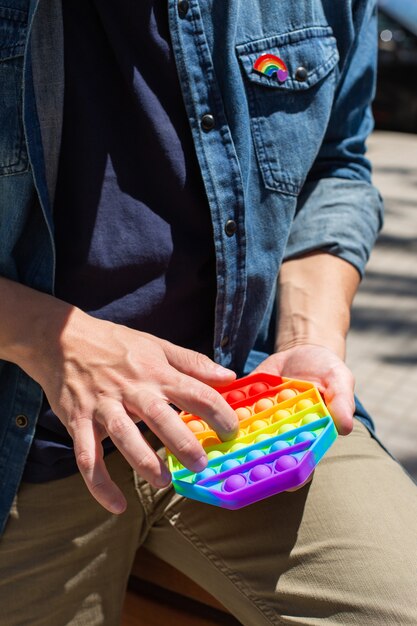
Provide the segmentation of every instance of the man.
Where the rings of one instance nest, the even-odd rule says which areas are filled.
[[[195,579],[223,602],[242,623],[415,624],[412,527],[417,507],[415,490],[407,477],[370,434],[371,422],[358,408],[354,424],[353,380],[343,361],[350,305],[381,222],[381,200],[371,184],[364,143],[373,125],[369,110],[375,75],[375,11],[374,2],[255,2],[147,1],[142,3],[76,0],[6,0],[0,8],[2,105],[1,185],[1,410],[3,535],[0,557],[0,617],[4,624],[117,624],[132,558],[141,543]],[[169,486],[170,474],[152,442],[151,432],[192,471],[204,469],[207,456],[171,405],[204,417],[224,440],[236,434],[236,415],[214,389],[255,368],[318,383],[341,436],[317,470],[310,485],[232,513],[180,498]],[[279,281],[276,332],[274,306],[277,276]],[[262,66],[266,56],[276,67]]]

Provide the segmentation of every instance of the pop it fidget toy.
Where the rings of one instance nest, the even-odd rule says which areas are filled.
[[[197,416],[182,412],[181,417],[205,448],[209,460],[206,469],[197,474],[185,468],[171,452],[167,450],[169,466],[175,491],[189,498],[230,509],[237,509],[283,491],[302,485],[309,477],[318,463],[337,437],[336,428],[318,390],[312,383],[259,373],[242,378],[218,390],[238,414],[240,428],[237,436],[233,441],[222,442],[208,424]]]

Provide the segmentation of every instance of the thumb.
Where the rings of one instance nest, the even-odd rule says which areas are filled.
[[[353,425],[353,417],[355,409],[354,392],[354,381],[353,376],[347,368],[342,374],[339,370],[337,380],[331,381],[325,387],[323,393],[325,402],[334,421],[339,434],[343,435],[347,435],[352,431]]]

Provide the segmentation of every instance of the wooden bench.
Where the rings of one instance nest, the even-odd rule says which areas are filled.
[[[163,623],[174,626],[212,626],[216,624],[231,626],[236,626],[240,624],[216,599],[186,576],[168,564],[155,557],[144,548],[139,548],[132,569],[123,615],[122,626],[159,626]]]

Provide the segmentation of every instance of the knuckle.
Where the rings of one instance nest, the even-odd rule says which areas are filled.
[[[169,409],[168,405],[163,401],[157,398],[153,398],[144,408],[143,413],[143,418],[146,422],[150,422],[156,426],[160,426],[165,420],[167,412]]]
[[[201,405],[203,406],[205,410],[214,408],[218,405],[220,397],[218,393],[213,389],[209,386],[203,385],[197,390],[195,392]]]
[[[145,477],[150,475],[154,473],[157,468],[157,461],[154,454],[150,451],[145,453],[137,460],[136,465],[137,472]]]
[[[202,449],[196,438],[192,436],[190,439],[188,436],[183,438],[176,442],[176,447],[179,455],[192,461],[196,461],[200,458],[203,453]]]
[[[130,422],[128,418],[121,415],[115,415],[107,420],[106,427],[108,434],[117,439],[121,439],[128,433]]]
[[[91,485],[91,492],[94,497],[100,497],[103,493],[105,490],[106,485],[104,481],[97,481]]]
[[[81,473],[88,473],[92,471],[94,467],[94,457],[89,451],[85,450],[80,450],[76,455],[76,463],[79,468]]]
[[[211,361],[205,354],[198,352],[191,352],[190,357],[191,359],[191,354],[195,361],[197,366],[202,368],[205,369],[209,366],[210,366],[212,362]]]

